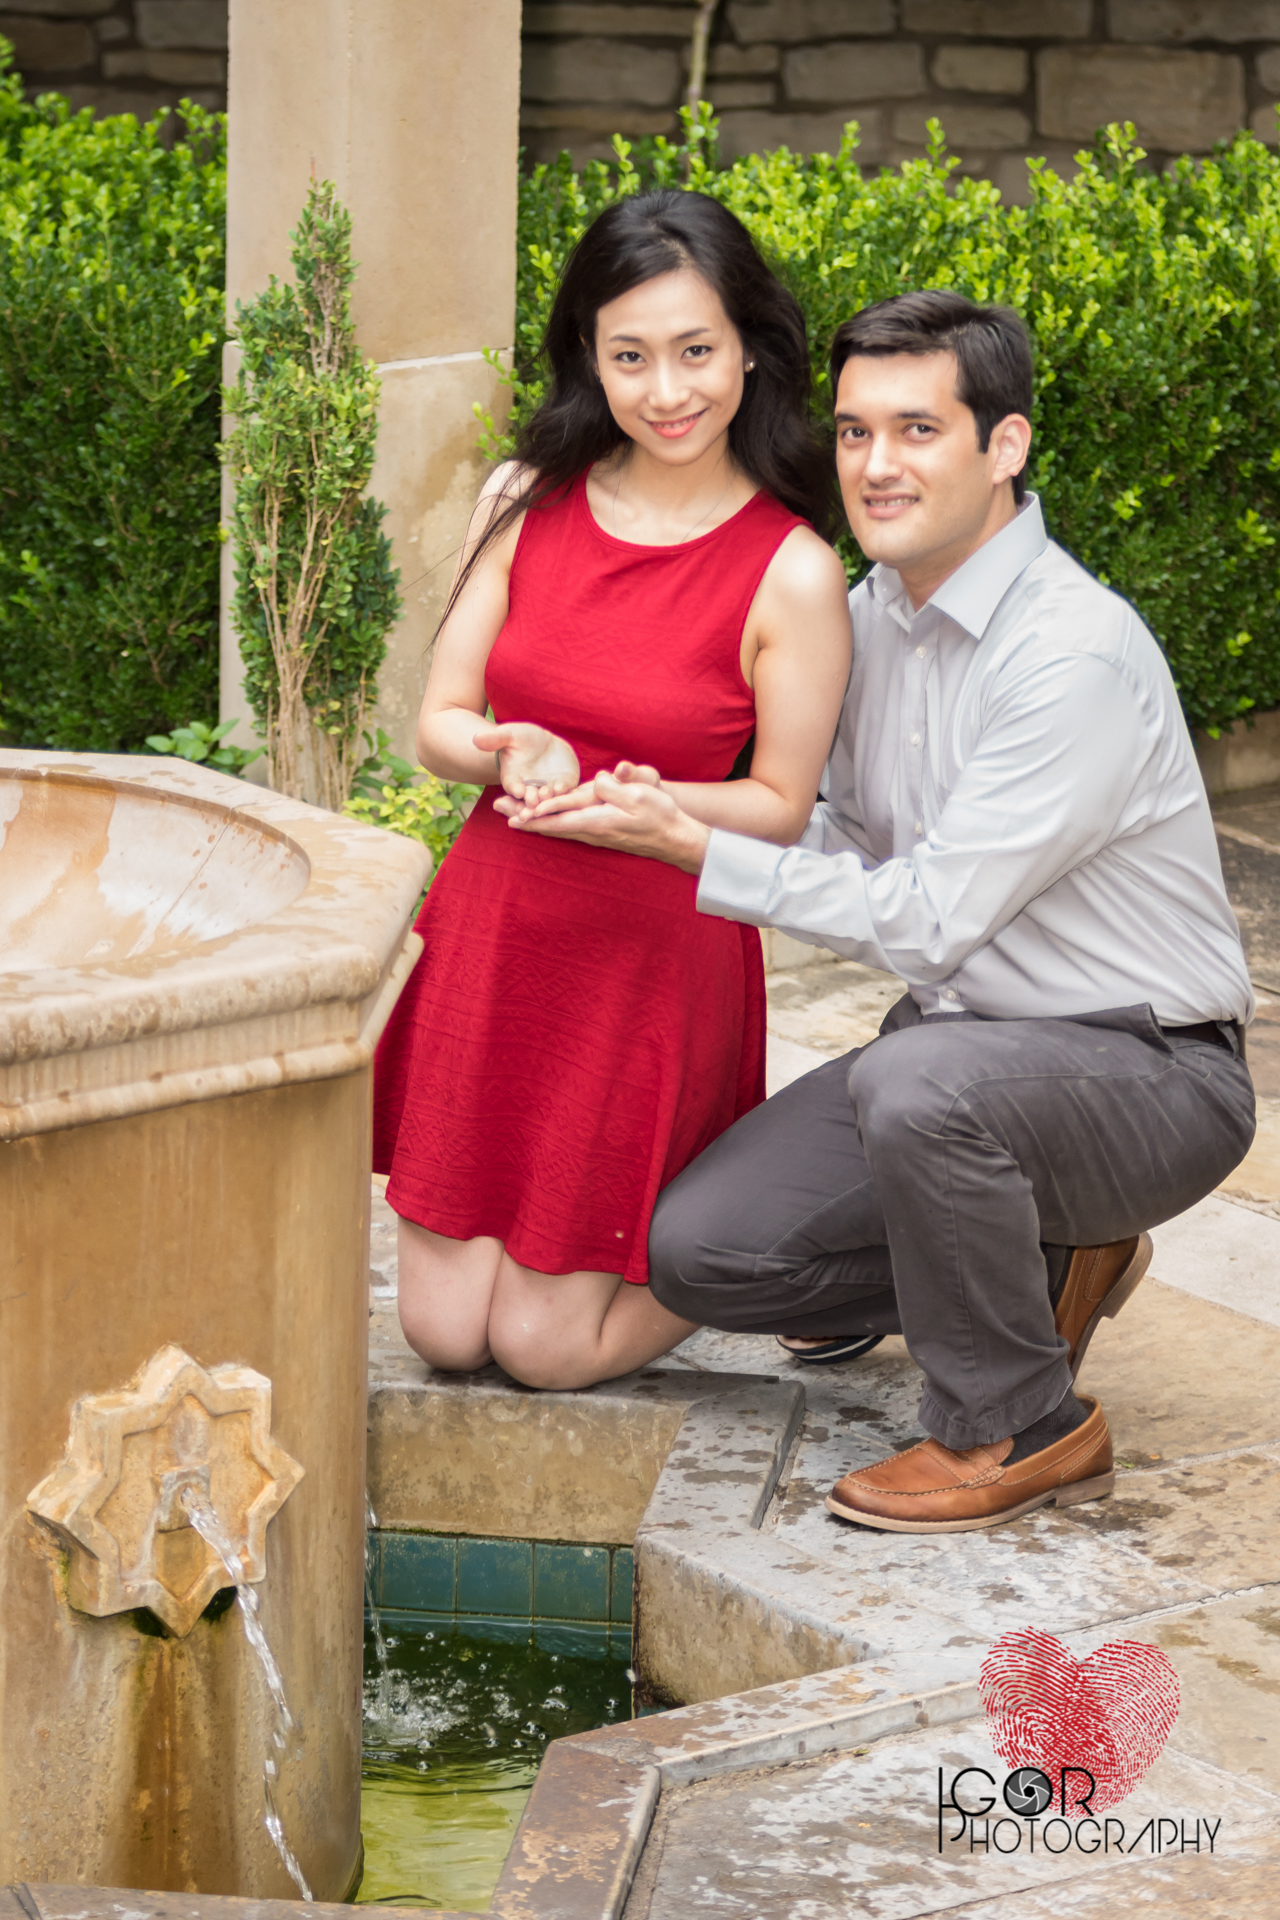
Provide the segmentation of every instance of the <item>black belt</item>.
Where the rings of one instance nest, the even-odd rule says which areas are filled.
[[[1243,1033],[1240,1023],[1232,1021],[1218,1022],[1209,1021],[1185,1026],[1171,1026],[1160,1023],[1162,1033],[1167,1037],[1180,1037],[1217,1044],[1234,1051],[1242,1057],[1244,1049]],[[1235,1035],[1235,1046],[1232,1050],[1232,1041],[1228,1036],[1228,1032]]]

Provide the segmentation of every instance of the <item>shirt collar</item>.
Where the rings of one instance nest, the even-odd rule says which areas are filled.
[[[1043,552],[1048,543],[1038,496],[1028,492],[1015,518],[970,556],[933,594],[925,606],[935,608],[980,640],[999,603],[1018,576]],[[868,586],[878,604],[906,615],[909,624],[912,611],[898,572],[878,563],[868,577]]]

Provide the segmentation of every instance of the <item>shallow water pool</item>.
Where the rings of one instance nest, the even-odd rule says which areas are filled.
[[[526,1635],[495,1640],[464,1628],[394,1629],[386,1635],[388,1666],[383,1675],[372,1633],[366,1635],[362,1812],[366,1870],[356,1901],[461,1909],[487,1907],[548,1741],[632,1717],[633,1710],[627,1655],[609,1646],[607,1633],[573,1635],[574,1651],[556,1651],[568,1638],[532,1626]]]

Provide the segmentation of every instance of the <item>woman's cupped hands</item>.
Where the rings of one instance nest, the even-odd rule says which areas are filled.
[[[658,788],[661,779],[656,769],[623,761],[611,771],[604,770],[592,779],[553,794],[528,795],[522,800],[502,798],[496,802],[496,808],[519,827],[534,826],[543,831],[549,828],[559,837],[577,837],[589,823],[569,816],[608,807],[613,797],[608,789],[626,783]]]
[[[566,796],[579,787],[580,767],[576,753],[567,742],[535,723],[515,722],[479,727],[472,739],[479,751],[494,753],[504,796],[496,804],[499,810],[508,813],[530,810],[555,797]]]
[[[657,769],[621,760],[612,771],[604,770],[568,791],[536,800],[499,799],[495,804],[515,829],[548,838],[562,838],[654,858],[697,872],[705,852],[706,830],[684,813],[662,786]]]

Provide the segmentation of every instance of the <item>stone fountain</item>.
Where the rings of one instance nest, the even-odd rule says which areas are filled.
[[[264,1825],[263,1772],[278,1714],[234,1607],[229,1567],[191,1522],[192,1509],[215,1514],[240,1587],[253,1593],[297,1723],[273,1788],[284,1832],[317,1899],[343,1899],[358,1881],[371,1051],[420,945],[408,928],[430,861],[421,847],[180,761],[0,751],[0,1726],[0,1881],[60,1882],[275,1897],[296,1891]]]

